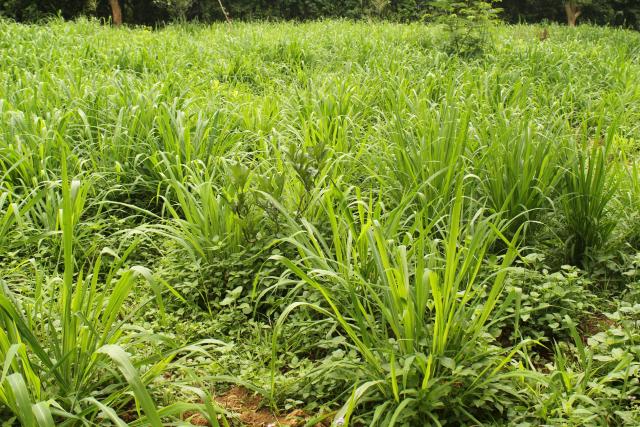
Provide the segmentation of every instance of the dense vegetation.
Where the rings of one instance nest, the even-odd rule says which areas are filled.
[[[493,40],[481,54],[459,56],[451,49],[452,37],[446,26],[331,21],[303,24],[176,25],[159,30],[111,28],[84,19],[70,24],[57,19],[39,27],[0,21],[0,419],[6,425],[169,425],[180,423],[223,425],[239,422],[225,395],[233,383],[260,396],[265,408],[283,416],[295,412],[310,425],[321,422],[337,425],[640,425],[640,251],[640,33],[619,29],[515,26],[492,28]]]
[[[487,2],[476,0],[255,0],[49,0],[3,0],[0,4],[0,15],[20,21],[32,21],[59,14],[68,19],[86,15],[108,18],[112,15],[112,7],[116,7],[126,23],[151,25],[175,20],[196,19],[202,22],[227,19],[240,20],[263,19],[268,20],[291,19],[304,20],[324,18],[342,18],[357,19],[382,18],[401,21],[423,20],[439,3],[463,4],[469,6]],[[512,23],[550,21],[567,22],[566,4],[574,5],[580,12],[579,21],[628,27],[640,29],[640,3],[636,0],[500,0],[487,3],[503,9],[502,18]],[[223,8],[228,12],[226,17]]]

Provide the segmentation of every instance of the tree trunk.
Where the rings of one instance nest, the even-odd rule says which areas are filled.
[[[575,1],[566,1],[564,4],[567,17],[567,22],[569,27],[575,27],[578,17],[582,14],[578,6]]]
[[[112,19],[113,25],[118,26],[122,25],[122,11],[120,5],[119,0],[109,0],[110,8],[111,6],[112,15]]]

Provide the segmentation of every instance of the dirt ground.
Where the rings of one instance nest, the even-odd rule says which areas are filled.
[[[243,387],[234,386],[225,393],[215,398],[217,404],[234,414],[243,426],[250,427],[301,427],[305,425],[311,417],[310,415],[301,410],[295,410],[284,416],[277,416],[262,404],[262,398]],[[206,419],[200,415],[196,415],[189,419],[189,422],[194,425],[206,426],[210,425]],[[327,424],[316,424],[319,427]]]

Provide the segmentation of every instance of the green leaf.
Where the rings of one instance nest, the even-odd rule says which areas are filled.
[[[149,424],[153,427],[162,427],[163,425],[157,411],[154,403],[139,375],[137,371],[132,364],[128,355],[122,348],[116,345],[106,345],[97,350],[98,353],[106,354],[114,361],[132,390],[137,400],[144,411]]]

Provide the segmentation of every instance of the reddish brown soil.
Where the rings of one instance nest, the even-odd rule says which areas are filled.
[[[226,393],[216,398],[217,403],[229,411],[238,414],[238,418],[242,424],[248,427],[303,427],[310,417],[303,410],[295,410],[285,416],[275,416],[269,409],[262,407],[262,399],[248,390],[242,387],[234,386]]]
[[[616,322],[608,318],[603,314],[595,314],[585,319],[580,323],[579,328],[584,342],[586,343],[587,339],[592,336],[598,333],[606,330],[615,326]]]
[[[278,416],[274,414],[262,404],[262,398],[243,387],[238,386],[234,386],[225,393],[215,398],[216,403],[234,415],[229,421],[239,421],[241,426],[250,427],[303,427],[312,417],[302,410],[297,409],[283,416]],[[184,420],[195,426],[211,426],[206,417],[199,413],[187,412],[180,417]],[[137,419],[137,415],[134,409],[122,412],[121,418],[127,422],[133,421]],[[325,427],[329,424],[320,423],[314,425],[318,427]],[[232,424],[237,426],[237,422]]]

